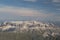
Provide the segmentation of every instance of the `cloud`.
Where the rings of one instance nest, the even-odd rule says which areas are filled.
[[[35,2],[38,0],[24,0],[24,1]]]
[[[57,3],[60,2],[60,0],[52,0],[52,1]]]
[[[60,13],[60,8],[56,8],[56,12],[59,13]]]
[[[60,21],[60,16],[55,16],[51,18],[54,18],[50,20],[54,21]]]
[[[33,16],[37,17],[46,18],[54,15],[55,14],[50,14],[52,13],[46,14],[44,11],[40,10],[35,10],[31,8],[18,7],[6,6],[2,6],[4,7],[0,7],[0,13],[6,13],[15,15],[20,16]]]
[[[34,9],[33,8],[15,7],[14,6],[2,6],[0,7],[0,15],[1,15],[1,13],[3,13],[2,15],[4,16],[2,18],[0,17],[1,19],[5,18],[5,19],[7,18],[7,19],[9,18],[9,19],[14,19],[16,16],[19,16],[20,17],[20,16],[25,16],[26,17],[27,16],[27,17],[30,16],[30,17],[38,17],[42,19],[46,19],[46,20],[49,19],[49,20],[53,20],[54,21],[55,20],[55,21],[59,21],[60,20],[60,16],[59,17],[56,15],[56,13],[50,13],[48,12],[47,14],[46,11],[44,11],[41,9],[40,10]],[[7,13],[7,15],[3,15]],[[14,17],[14,15],[17,15]],[[8,17],[7,15],[9,15]],[[10,15],[10,14],[12,14]],[[59,9],[60,10],[60,9]],[[12,16],[11,15],[12,15]],[[11,16],[11,17],[10,16]]]

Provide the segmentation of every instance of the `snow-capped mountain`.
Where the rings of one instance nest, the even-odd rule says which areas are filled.
[[[43,36],[46,36],[44,35],[49,36],[45,34],[49,34],[53,35],[55,34],[53,33],[58,34],[60,33],[60,28],[55,26],[54,24],[50,23],[44,23],[36,21],[8,21],[10,22],[5,22],[1,25],[0,26],[0,31],[3,32],[31,32],[36,31],[41,32],[45,31],[44,32]]]

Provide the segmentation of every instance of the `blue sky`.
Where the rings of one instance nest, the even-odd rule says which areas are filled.
[[[60,0],[0,0],[0,20],[37,20],[50,21],[60,21]]]

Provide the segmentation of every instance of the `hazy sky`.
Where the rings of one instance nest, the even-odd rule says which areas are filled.
[[[46,20],[55,21],[60,21],[60,0],[0,0],[0,20],[45,20],[48,21]]]

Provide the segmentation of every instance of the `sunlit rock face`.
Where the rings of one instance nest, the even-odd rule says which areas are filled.
[[[53,33],[58,34],[60,33],[60,28],[55,26],[54,24],[50,23],[44,23],[36,21],[8,21],[10,22],[5,22],[1,25],[0,26],[0,31],[3,32],[32,32],[37,31],[41,33],[43,32],[43,35],[44,37],[49,35],[49,34],[53,35],[55,34]]]

